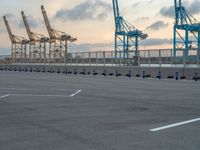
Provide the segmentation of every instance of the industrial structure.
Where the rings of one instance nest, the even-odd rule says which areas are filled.
[[[181,0],[174,0],[175,13],[174,36],[174,45],[173,49],[169,50],[159,50],[154,54],[149,51],[145,51],[139,50],[139,41],[146,39],[148,35],[139,30],[123,18],[120,13],[118,0],[112,0],[113,10],[114,14],[115,28],[115,42],[114,51],[110,53],[105,51],[102,56],[92,53],[94,52],[85,55],[89,58],[84,58],[84,52],[80,55],[76,54],[68,53],[68,42],[73,42],[77,40],[77,39],[66,33],[61,31],[55,30],[51,25],[48,18],[47,13],[43,5],[41,6],[41,10],[48,33],[49,37],[36,33],[32,32],[26,16],[23,11],[21,12],[22,18],[28,35],[29,41],[23,37],[13,35],[8,22],[5,15],[4,20],[12,45],[11,58],[7,57],[6,60],[12,60],[12,63],[62,63],[77,62],[81,59],[80,61],[83,62],[85,61],[91,63],[92,60],[97,62],[98,56],[105,63],[107,61],[111,63],[115,62],[119,64],[123,64],[130,65],[130,64],[137,65],[141,64],[143,62],[148,62],[149,65],[152,62],[156,62],[160,64],[168,62],[176,64],[180,62],[184,64],[194,63],[199,64],[200,56],[200,22],[197,21],[183,6]],[[167,54],[162,56],[165,52]],[[108,54],[109,59],[106,58]],[[29,49],[26,47],[29,46]]]
[[[6,17],[7,16],[2,17],[4,18],[5,25],[7,29],[12,45],[11,47],[11,51],[12,63],[20,63],[25,62],[26,58],[26,52],[27,54],[26,47],[26,46],[29,41],[23,37],[17,36],[12,33],[10,26]]]
[[[123,53],[123,57],[126,58],[130,57],[129,56],[129,51],[135,51],[135,56],[139,55],[138,54],[138,50],[139,40],[142,39],[146,39],[148,35],[143,33],[143,32],[137,29],[127,21],[120,15],[119,9],[118,0],[112,0],[113,4],[114,17],[115,23],[115,57],[121,57],[121,53]]]
[[[23,11],[21,11],[22,18],[28,35],[29,39],[29,63],[34,63],[36,62],[45,63],[46,59],[46,44],[49,40],[49,38],[48,38],[43,35],[36,33],[32,32],[29,25],[26,17]],[[39,62],[38,60],[39,58]]]
[[[191,13],[190,13],[183,7],[182,2],[181,0],[174,0],[175,12],[175,16],[174,35],[174,56],[176,57],[178,53],[178,51],[181,51],[184,58],[186,58],[189,56],[189,52],[191,49],[194,50],[198,50],[198,54],[199,53],[200,45],[200,23],[193,17]]]
[[[50,38],[49,41],[49,62],[55,62],[66,63],[67,57],[67,49],[68,41],[71,42],[73,42],[77,40],[78,39],[74,38],[67,34],[63,32],[53,29],[50,24],[49,20],[47,16],[47,14],[44,8],[44,6],[41,6],[41,8],[43,16],[47,29]]]
[[[72,37],[64,32],[59,31],[52,28],[49,22],[46,11],[45,12],[44,6],[41,6],[41,8],[45,24],[47,28],[47,30],[49,34],[49,38],[44,36],[44,35],[37,33],[31,31],[30,26],[26,17],[23,11],[21,11],[21,13],[25,28],[27,32],[29,40],[28,40],[23,37],[13,35],[8,22],[6,18],[6,16],[4,16],[4,21],[11,41],[12,45],[11,55],[12,63],[19,63],[17,62],[24,63],[46,63],[48,58],[48,63],[66,63],[67,61],[67,53],[68,41],[73,42],[77,40],[77,39]],[[29,47],[28,51],[27,49],[27,44]],[[49,47],[46,47],[48,43]],[[49,53],[49,57],[45,57],[48,55]]]

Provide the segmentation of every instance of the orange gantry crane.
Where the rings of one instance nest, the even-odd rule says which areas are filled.
[[[10,26],[6,17],[7,16],[2,17],[4,18],[5,25],[7,29],[12,45],[11,48],[11,55],[12,59],[11,62],[14,63],[22,63],[27,61],[26,52],[26,45],[27,45],[29,41],[23,37],[17,36],[12,33]]]
[[[46,61],[46,44],[49,40],[49,38],[44,36],[44,35],[32,32],[30,28],[29,24],[27,20],[27,18],[24,13],[25,12],[21,11],[22,18],[28,35],[29,39],[29,62],[32,63],[45,63]]]
[[[68,41],[71,42],[73,42],[77,40],[77,38],[74,38],[64,32],[59,31],[52,28],[49,22],[49,20],[47,16],[47,14],[45,10],[43,5],[42,4],[41,9],[43,16],[47,29],[50,38],[49,41],[49,63],[55,62],[66,63],[67,61],[67,53]]]

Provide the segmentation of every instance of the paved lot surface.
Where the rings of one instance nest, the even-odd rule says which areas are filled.
[[[0,150],[199,150],[200,146],[200,121],[197,119],[200,118],[200,82],[188,81],[162,80],[148,79],[147,80],[122,78],[106,77],[81,76],[43,73],[0,72]],[[187,122],[154,132],[150,130],[156,128],[173,124],[195,119],[196,121]]]

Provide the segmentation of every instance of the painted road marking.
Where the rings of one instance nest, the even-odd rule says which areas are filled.
[[[199,121],[200,121],[200,118],[198,118],[190,120],[177,123],[165,126],[157,128],[151,129],[149,130],[152,132],[160,131],[163,130],[175,127],[184,125],[192,123]]]
[[[0,97],[0,99],[2,99],[10,96],[10,94],[6,94],[8,95],[4,95]]]
[[[40,90],[45,91],[66,91],[79,90],[77,89],[33,89],[29,88],[31,89],[27,88],[0,88],[0,90],[10,90],[23,91],[42,91]]]
[[[81,89],[79,90],[74,93],[69,96],[72,97],[73,97],[83,91]]]
[[[42,95],[38,94],[10,94],[10,96],[17,96],[21,97],[19,96],[24,97],[70,97],[67,95],[44,95],[40,94]]]
[[[0,99],[10,96],[15,96],[30,97],[73,97],[83,91],[81,89],[79,90],[74,93],[70,95],[64,95],[66,94],[62,95],[60,95],[54,94],[56,95],[50,94],[51,95],[47,94],[46,95],[44,94],[22,94],[24,93],[18,94],[9,94],[1,96]],[[5,88],[3,89],[12,90],[19,90],[24,91],[22,90],[27,91],[34,91],[32,90],[36,91],[39,91],[39,88],[38,90],[36,89],[21,89],[9,88]],[[58,91],[62,91],[73,90],[71,89],[59,89],[61,90],[55,89],[56,90],[52,89],[49,89],[45,90],[42,91],[46,91],[55,91],[53,92]]]

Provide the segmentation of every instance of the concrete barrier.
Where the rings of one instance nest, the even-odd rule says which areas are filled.
[[[39,64],[3,64],[5,65],[0,65],[0,71],[16,71],[33,72],[54,73],[59,73],[72,74],[93,75],[115,76],[124,76],[133,77],[150,78],[148,77],[154,78],[158,78],[158,75],[161,74],[161,79],[167,78],[171,79],[175,79],[176,77],[176,73],[178,72],[180,80],[181,79],[193,80],[196,75],[199,80],[200,78],[200,68],[182,68],[170,67],[172,68],[166,67],[161,68],[159,67],[144,67],[124,66],[86,66],[66,65],[57,65],[59,64],[54,65],[48,64],[49,65]]]

